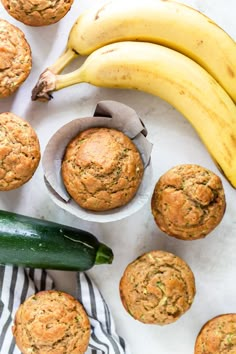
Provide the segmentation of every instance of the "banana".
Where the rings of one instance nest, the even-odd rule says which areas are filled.
[[[62,71],[65,66],[78,55],[89,55],[95,50],[107,44],[122,41],[145,41],[160,44],[176,50],[184,54],[194,60],[207,70],[221,85],[236,103],[236,44],[232,38],[221,28],[209,18],[194,9],[183,4],[168,0],[136,0],[135,2],[124,0],[118,1],[110,1],[104,4],[93,7],[81,14],[71,29],[68,40],[66,51],[55,64],[50,67],[53,72],[57,74]]]
[[[110,44],[95,51],[86,59],[82,66],[73,72],[62,75],[54,75],[50,70],[46,70],[41,76],[32,94],[32,99],[51,99],[51,91],[62,89],[69,86],[84,82],[100,87],[134,89],[140,90],[158,96],[172,105],[185,116],[195,129],[217,165],[232,185],[236,188],[236,106],[225,91],[208,72],[195,62],[182,54],[166,47],[146,42],[128,42]]]

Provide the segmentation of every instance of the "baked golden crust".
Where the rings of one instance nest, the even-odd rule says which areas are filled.
[[[23,32],[18,28],[7,21],[0,18],[0,98],[3,98],[12,95],[26,79],[30,73],[32,65],[31,50],[29,45],[25,37]]]
[[[217,175],[205,168],[197,165],[189,164],[179,165],[171,169],[161,176],[154,189],[151,204],[152,213],[156,223],[163,232],[180,239],[187,240],[192,240],[202,238],[206,236],[219,224],[223,217],[225,211],[226,205],[224,190],[221,180]]]
[[[194,354],[236,354],[236,313],[231,314],[224,314],[217,316],[210,320],[203,326],[198,335],[196,341]]]
[[[0,114],[0,191],[8,191],[19,187],[28,181],[33,175],[38,166],[40,159],[40,147],[38,138],[35,132],[28,122],[24,120],[12,113],[9,112]]]
[[[70,9],[72,5],[74,0],[16,0],[1,0],[3,5],[8,13],[13,17],[19,21],[27,25],[34,26],[43,26],[52,24],[57,22],[65,16]]]
[[[103,211],[112,209],[126,204],[133,198],[137,191],[142,180],[144,168],[140,154],[133,142],[125,135],[121,132],[114,129],[104,128],[92,128],[82,132],[71,141],[66,149],[62,164],[62,176],[66,189],[73,199],[83,208],[96,211]]]
[[[176,321],[180,317],[189,309],[193,301],[195,294],[195,281],[194,276],[190,268],[182,259],[171,253],[163,251],[151,251],[141,256],[127,266],[120,281],[120,296],[125,309],[136,319],[144,323],[163,325],[169,324]]]
[[[33,353],[38,354],[83,354],[87,348],[90,336],[90,325],[88,317],[82,305],[77,300],[67,293],[52,290],[50,291],[42,291],[28,298],[17,310],[14,323],[12,330],[17,345],[23,354]]]

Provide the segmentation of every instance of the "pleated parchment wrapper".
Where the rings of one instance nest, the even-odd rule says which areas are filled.
[[[76,119],[61,127],[50,139],[45,149],[42,160],[42,164],[44,172],[44,178],[47,189],[52,200],[61,208],[83,220],[102,223],[116,221],[127,217],[136,212],[147,202],[154,187],[152,181],[151,153],[152,149],[152,144],[146,139],[147,130],[135,111],[131,108],[119,102],[113,101],[100,101],[96,106],[93,117],[85,117]],[[80,207],[70,196],[67,192],[64,185],[61,174],[61,166],[65,150],[68,144],[78,133],[92,127],[105,127],[117,129],[125,134],[134,142],[141,154],[144,165],[144,175],[140,186],[135,196],[127,205],[104,212],[96,212],[87,210]]]

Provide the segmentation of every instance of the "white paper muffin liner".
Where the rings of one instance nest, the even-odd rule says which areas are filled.
[[[50,197],[58,206],[81,219],[88,221],[102,223],[115,221],[125,218],[138,211],[148,200],[153,189],[152,178],[151,154],[152,148],[152,144],[146,139],[147,130],[134,110],[127,106],[119,102],[113,101],[101,101],[96,106],[93,117],[89,117],[79,118],[72,121],[61,127],[50,139],[45,149],[42,160],[42,164],[44,172],[44,180]],[[124,206],[103,212],[95,212],[81,208],[70,196],[67,192],[62,179],[61,172],[61,166],[65,150],[68,144],[78,133],[92,127],[105,127],[117,129],[125,134],[131,139],[138,149],[141,155],[144,165],[144,173],[142,181],[136,194],[130,202]]]

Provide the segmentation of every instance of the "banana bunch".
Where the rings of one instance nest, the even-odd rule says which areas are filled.
[[[49,100],[53,91],[83,82],[102,87],[137,89],[160,97],[168,102],[185,116],[195,129],[219,168],[231,184],[236,188],[236,108],[235,104],[236,100],[236,43],[227,34],[210,19],[199,12],[185,5],[168,0],[138,0],[134,3],[122,0],[118,1],[113,0],[101,6],[93,8],[81,15],[72,27],[65,52],[60,56],[56,62],[42,73],[32,93],[32,100]],[[79,55],[87,55],[85,62],[79,69],[67,74],[60,74],[63,69]]]

